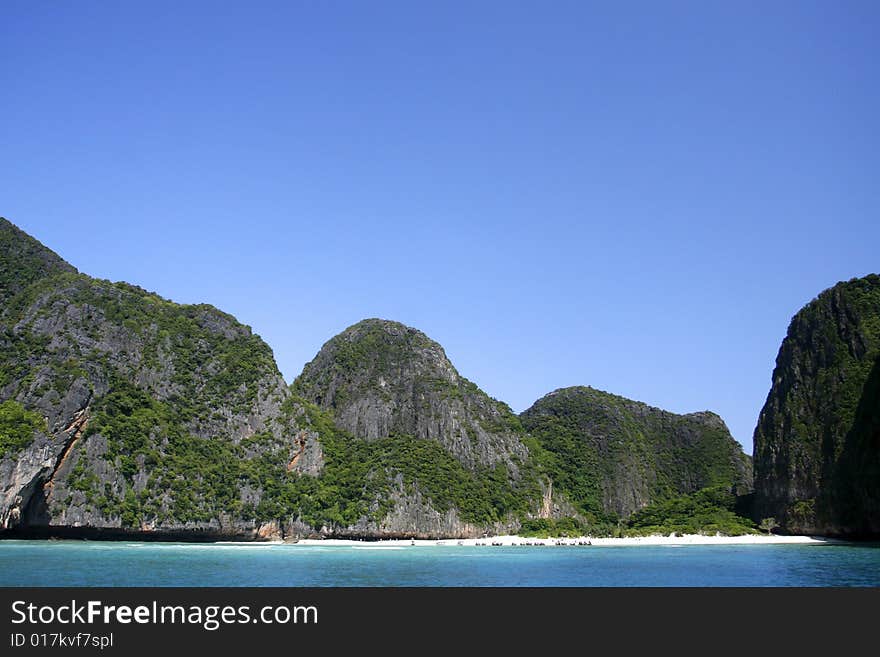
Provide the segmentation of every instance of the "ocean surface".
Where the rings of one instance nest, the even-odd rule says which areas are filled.
[[[880,586],[880,545],[735,545],[531,547],[451,546],[424,545],[391,547],[368,543],[355,546],[327,546],[268,544],[204,544],[65,541],[0,541],[0,586],[345,586],[368,587],[391,586],[555,586],[578,587],[630,586],[725,586],[765,587],[770,586]]]

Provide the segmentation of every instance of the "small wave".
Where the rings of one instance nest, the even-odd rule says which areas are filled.
[[[262,542],[258,543],[253,541],[249,542],[245,541],[218,541],[215,543],[208,543],[207,545],[211,546],[216,545],[222,547],[251,547],[258,548],[281,547],[285,545],[290,545],[287,543],[281,543],[277,541],[271,542]]]

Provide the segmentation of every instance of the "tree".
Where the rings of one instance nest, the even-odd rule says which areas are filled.
[[[772,533],[774,529],[778,528],[779,525],[775,518],[771,517],[763,519],[760,523],[759,527],[761,530],[766,531],[768,535]]]

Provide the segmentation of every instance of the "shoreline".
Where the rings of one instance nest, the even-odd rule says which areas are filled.
[[[289,545],[359,547],[365,549],[380,549],[384,547],[429,546],[486,546],[490,547],[519,546],[587,546],[610,547],[650,546],[717,545],[761,545],[788,544],[815,545],[848,543],[846,540],[816,536],[749,535],[737,536],[703,535],[659,535],[617,538],[588,536],[567,538],[530,538],[513,535],[480,538],[460,539],[385,539],[366,541],[347,539],[301,539]]]
[[[93,538],[47,537],[34,538],[21,536],[0,538],[0,543],[36,540],[50,542],[134,543],[147,545],[154,543],[175,543],[208,546],[245,546],[258,547],[297,546],[352,547],[360,549],[400,549],[404,547],[456,546],[471,547],[561,546],[602,547],[715,545],[836,545],[857,544],[863,541],[835,537],[800,535],[777,535],[755,534],[735,536],[691,534],[678,536],[672,534],[620,538],[587,536],[571,537],[534,538],[515,535],[503,535],[478,538],[332,538],[318,538],[251,540],[230,537],[211,539],[202,536],[197,540],[181,540],[174,537],[151,537],[146,540],[140,537],[112,538],[107,537]]]

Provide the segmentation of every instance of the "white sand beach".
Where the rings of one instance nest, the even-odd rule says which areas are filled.
[[[423,540],[425,539],[394,539],[371,541],[363,541],[340,539],[303,539],[298,541],[297,545],[332,546],[348,546],[366,549],[399,548],[407,546],[423,547],[428,546],[548,546],[632,546],[735,545],[756,544],[760,545],[779,544],[825,544],[841,542],[835,539],[808,536],[754,535],[733,536],[703,535],[664,536],[660,535],[637,537],[614,538],[602,537],[554,538],[529,538],[512,535],[480,538]]]

